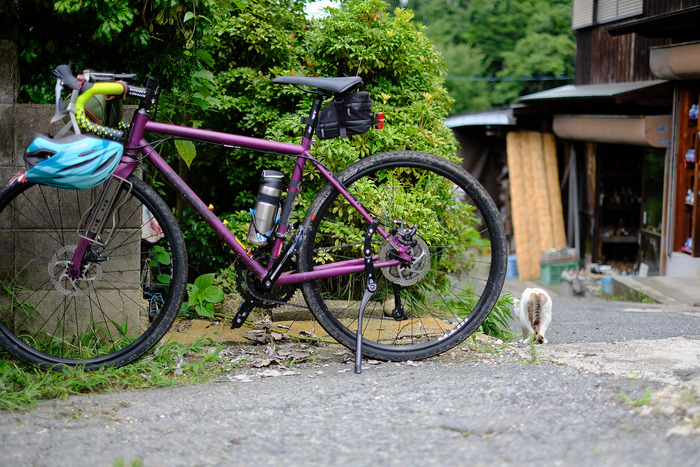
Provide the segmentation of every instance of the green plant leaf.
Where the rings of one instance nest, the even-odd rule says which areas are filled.
[[[166,251],[164,247],[156,244],[153,248],[158,264],[162,265],[171,265],[171,258],[170,253]],[[154,268],[157,264],[153,264],[153,260],[151,263]]]
[[[214,318],[214,313],[213,306],[205,306],[207,305],[203,303],[199,303],[195,306],[195,310],[198,315],[207,318]]]
[[[212,285],[208,287],[199,293],[198,296],[200,298],[204,301],[211,303],[218,303],[224,300],[225,296],[224,293],[220,287]]]
[[[205,274],[201,275],[195,279],[194,284],[200,291],[205,289],[213,284],[215,276],[214,272],[213,273]]]
[[[186,163],[189,168],[196,156],[196,147],[192,141],[184,140],[175,140],[175,144],[177,151],[180,156]]]
[[[160,265],[170,265],[171,263],[171,257],[169,253],[166,252],[156,253],[156,257]]]

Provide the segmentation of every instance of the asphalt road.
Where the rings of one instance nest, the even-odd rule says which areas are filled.
[[[535,347],[516,345],[490,353],[463,346],[443,356],[422,362],[366,364],[362,375],[352,373],[352,363],[328,360],[285,368],[241,369],[204,385],[77,397],[44,403],[28,413],[0,412],[0,465],[35,465],[110,466],[122,459],[127,466],[136,461],[148,466],[251,465],[615,465],[700,466],[700,309],[598,301],[555,300],[554,320],[548,333],[549,344]]]

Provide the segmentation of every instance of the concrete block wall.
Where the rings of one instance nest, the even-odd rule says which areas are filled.
[[[14,109],[18,86],[17,55],[17,49],[14,42],[4,40],[0,40],[0,176],[4,182],[13,169],[14,163],[15,144],[14,137]]]
[[[0,184],[5,183],[14,173],[24,170],[23,154],[33,135],[38,132],[55,134],[62,126],[58,123],[49,125],[55,109],[52,105],[38,104],[16,104],[19,88],[20,78],[17,65],[18,54],[16,45],[13,41],[5,40],[0,40]],[[47,74],[47,80],[52,80],[51,76]]]

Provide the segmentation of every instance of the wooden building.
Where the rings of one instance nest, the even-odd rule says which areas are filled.
[[[566,225],[566,244],[576,248],[581,262],[614,264],[628,272],[693,277],[700,275],[700,143],[698,119],[700,95],[700,0],[572,0],[572,27],[576,32],[576,83],[523,97],[518,104],[507,108],[451,117],[447,122],[461,143],[467,168],[489,168],[480,177],[506,210],[520,269],[522,256],[533,257],[548,246],[533,244],[530,238],[533,234],[518,226],[518,194],[510,189],[508,197],[499,187],[507,187],[510,173],[521,170],[511,164],[513,135],[532,131],[554,136],[552,145],[555,149],[562,208],[561,217],[550,211],[551,222]],[[538,272],[523,261],[526,279],[537,278]],[[534,183],[546,174],[530,172],[526,183]],[[491,159],[488,163],[480,162],[475,153]],[[525,203],[526,209],[535,210],[534,203]],[[551,248],[561,248],[552,240]]]

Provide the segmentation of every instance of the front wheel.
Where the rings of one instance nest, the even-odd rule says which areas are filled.
[[[87,369],[95,369],[106,365],[119,366],[132,362],[153,347],[163,336],[177,315],[186,287],[187,261],[182,234],[170,209],[148,185],[132,175],[121,187],[115,199],[116,208],[99,240],[102,244],[89,246],[81,276],[74,278],[67,274],[67,266],[74,256],[87,214],[91,212],[102,187],[85,190],[65,190],[27,182],[7,186],[0,193],[0,234],[3,246],[0,258],[0,345],[20,360],[47,368],[82,365]]]
[[[495,204],[483,187],[464,169],[444,159],[425,153],[401,151],[374,155],[352,164],[337,175],[338,179],[373,216],[392,241],[375,233],[372,250],[375,263],[392,260],[398,244],[412,257],[410,262],[376,271],[377,290],[365,310],[363,325],[363,354],[371,358],[399,361],[423,359],[439,354],[460,343],[479,328],[496,303],[504,283],[507,261],[507,243],[503,224]],[[300,253],[299,271],[307,272],[327,263],[363,258],[362,243],[369,226],[337,189],[328,183],[313,201],[304,220],[306,234]],[[366,276],[363,272],[303,283],[302,290],[308,305],[324,329],[343,345],[354,349],[357,315],[366,284]]]

